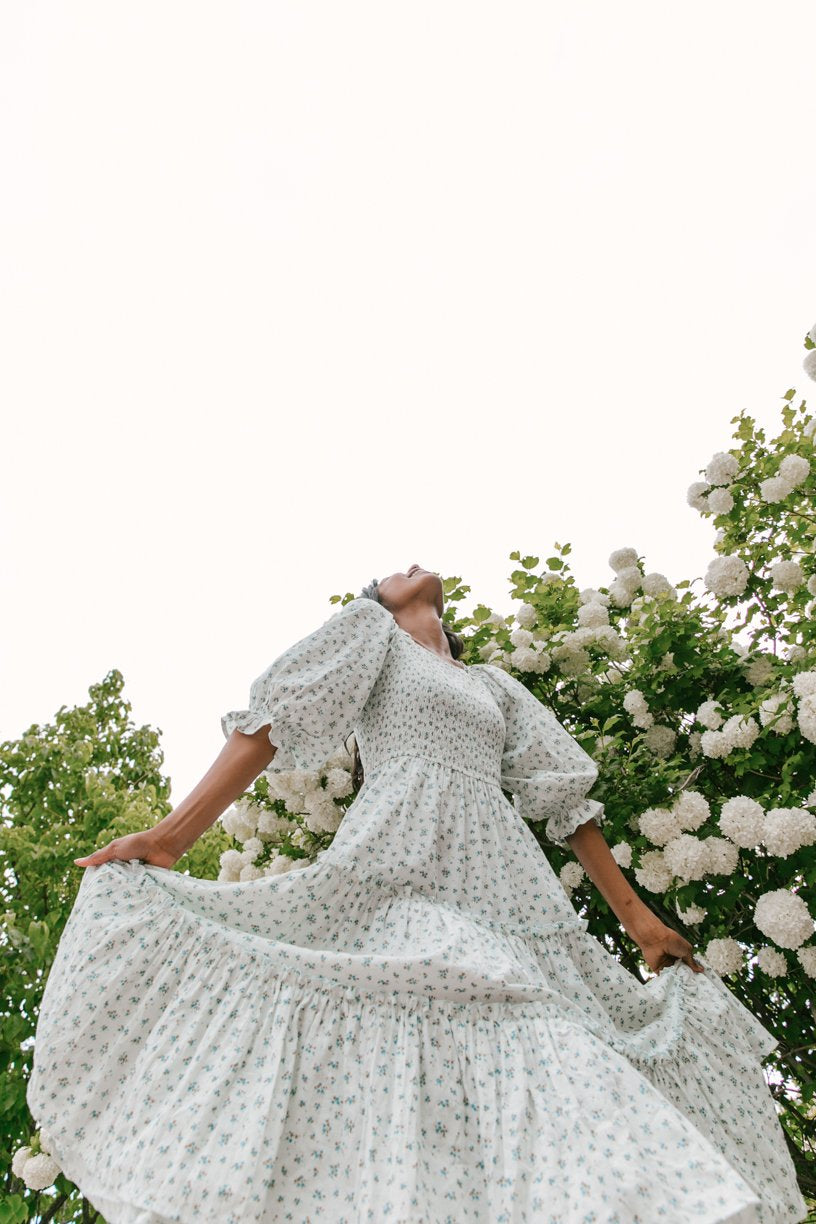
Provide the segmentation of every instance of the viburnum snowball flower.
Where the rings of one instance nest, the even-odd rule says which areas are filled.
[[[777,807],[768,811],[765,818],[763,837],[763,841],[770,854],[776,857],[785,857],[805,846],[813,845],[816,840],[816,816],[802,809],[793,807]]]
[[[621,867],[630,867],[632,862],[632,848],[630,844],[626,842],[619,842],[611,848],[612,855],[617,864]]]
[[[298,865],[298,860],[285,854],[278,854],[267,866],[265,870],[265,875],[272,876],[282,874],[294,868]]]
[[[581,605],[577,612],[577,621],[582,626],[595,627],[609,624],[609,613],[606,605],[593,601]]]
[[[257,837],[252,837],[243,843],[242,857],[245,863],[252,861],[262,853],[263,849],[263,841]]]
[[[816,574],[812,574],[807,581],[807,590],[811,595],[816,596]]]
[[[696,481],[689,486],[686,497],[687,503],[693,508],[701,512],[708,510],[706,495],[710,487],[707,481]]]
[[[777,475],[788,483],[791,487],[795,487],[804,482],[810,473],[810,463],[808,459],[797,454],[789,454],[784,457],[780,464]]]
[[[621,608],[629,606],[632,604],[635,594],[635,589],[630,585],[616,579],[610,584],[609,589],[610,600],[615,607]]]
[[[704,844],[708,857],[708,872],[717,875],[731,875],[736,871],[739,859],[739,851],[737,846],[728,839],[715,836],[711,836],[705,839]]]
[[[780,947],[795,949],[805,942],[814,932],[814,923],[806,905],[801,897],[784,889],[777,889],[762,894],[755,905],[754,912],[754,922],[758,929]]]
[[[537,652],[531,647],[527,645],[522,645],[517,647],[510,653],[510,659],[514,667],[521,672],[529,672],[533,671],[537,663]]]
[[[767,944],[761,948],[757,954],[757,962],[760,969],[770,977],[778,977],[785,976],[788,972],[788,966],[787,961],[783,953]]]
[[[644,733],[644,743],[657,757],[664,758],[670,756],[674,749],[676,741],[676,733],[671,727],[660,724],[654,724]]]
[[[518,647],[530,647],[533,641],[533,635],[528,629],[522,628],[515,628],[510,635],[510,641],[513,646]]]
[[[797,714],[798,725],[803,737],[812,742],[816,743],[816,694],[810,694],[800,698]]]
[[[806,670],[798,673],[794,676],[792,682],[793,690],[797,697],[801,698],[810,695],[816,694],[816,671],[812,670]]]
[[[744,592],[750,576],[748,568],[739,556],[733,555],[715,557],[709,564],[704,580],[706,588],[719,597],[730,597],[740,595]]]
[[[794,725],[794,720],[792,714],[784,708],[788,700],[787,695],[781,691],[767,697],[759,705],[759,718],[762,725],[767,726],[776,734],[784,734],[790,731]]]
[[[52,1157],[42,1152],[30,1157],[24,1164],[21,1176],[27,1187],[33,1190],[42,1190],[52,1185],[61,1171],[60,1167]]]
[[[747,849],[757,847],[763,839],[765,814],[760,804],[749,796],[739,795],[729,799],[723,804],[718,822],[722,833],[739,847]]]
[[[703,755],[711,759],[716,759],[724,757],[731,751],[733,746],[720,730],[707,730],[701,734],[700,745]]]
[[[640,864],[633,870],[638,883],[649,891],[657,893],[665,893],[672,881],[672,874],[665,862],[663,850],[650,850],[640,854]]]
[[[690,733],[688,741],[690,756],[695,757],[701,754],[701,742],[702,734],[698,731],[694,731]]]
[[[760,494],[763,500],[769,504],[773,504],[783,500],[791,494],[792,490],[792,485],[782,477],[778,476],[774,476],[761,480],[759,486]]]
[[[478,654],[483,661],[487,661],[490,657],[497,649],[496,641],[490,640],[482,645],[478,650]]]
[[[220,861],[221,869],[218,878],[220,882],[232,882],[237,881],[240,877],[240,873],[244,866],[245,862],[243,855],[238,851],[234,849],[229,849],[220,854]]]
[[[487,619],[487,624],[490,624],[500,628],[506,627],[506,619],[500,614],[493,611]]]
[[[774,661],[770,655],[762,653],[753,656],[746,660],[744,665],[745,675],[752,687],[760,687],[769,681],[774,673]]]
[[[696,711],[696,720],[709,729],[716,730],[722,726],[724,718],[721,712],[721,706],[719,702],[713,699],[703,702]]]
[[[28,1144],[16,1150],[12,1157],[11,1170],[14,1175],[18,1177],[22,1177],[22,1171],[25,1164],[31,1156],[32,1150]]]
[[[736,713],[725,721],[721,733],[728,742],[731,748],[751,748],[760,731],[759,725],[755,719],[749,716],[745,717]]]
[[[711,966],[721,977],[739,972],[743,966],[743,950],[734,938],[726,938],[716,938],[709,941],[706,948],[705,955]]]
[[[264,875],[263,869],[254,864],[247,864],[240,870],[239,881],[244,882],[260,878]]]
[[[799,563],[793,560],[783,560],[774,564],[770,570],[770,576],[773,587],[786,592],[791,593],[798,589],[805,581],[804,574]]]
[[[578,862],[570,861],[563,866],[559,873],[559,878],[561,883],[565,890],[569,893],[578,886],[586,874],[581,866]]]
[[[712,485],[724,485],[729,483],[737,474],[739,470],[739,463],[737,458],[729,453],[720,451],[715,453],[705,469],[705,479]]]
[[[709,869],[709,855],[704,841],[686,833],[682,833],[666,845],[663,852],[666,865],[674,876],[685,881],[702,879]]]
[[[803,435],[807,437],[812,437],[816,428],[816,416],[807,419],[803,425],[802,428]]]
[[[797,956],[806,974],[812,978],[816,978],[816,945],[808,945],[805,947],[800,947],[797,951]]]
[[[693,790],[684,790],[679,793],[672,806],[672,812],[678,823],[681,831],[689,831],[696,830],[711,817],[711,811],[709,803],[701,793]]]
[[[594,602],[601,603],[605,605],[609,605],[609,595],[597,589],[591,587],[582,589],[579,594],[580,602],[585,603]],[[816,594],[815,590],[812,594]]]
[[[653,571],[646,574],[642,580],[642,588],[645,594],[655,596],[664,593],[668,594],[675,598],[677,593],[675,588],[665,575],[657,571]]]
[[[804,801],[805,806],[810,807],[816,807],[816,788],[814,788],[809,794]]]
[[[250,820],[245,819],[243,811],[235,805],[226,810],[221,817],[221,822],[225,830],[238,841],[244,842],[254,836],[257,828],[257,823],[254,819]]]
[[[349,770],[340,768],[334,768],[329,770],[326,776],[326,794],[332,799],[345,797],[350,794],[353,789],[352,776]]]
[[[53,1158],[53,1145],[50,1133],[41,1128],[40,1127],[39,1133],[40,1149]]]
[[[609,558],[608,563],[611,568],[618,573],[628,567],[637,566],[638,554],[634,548],[628,547],[613,551]]]
[[[515,614],[517,624],[528,629],[535,625],[538,619],[536,609],[531,605],[527,603],[523,603],[518,609]]]
[[[675,908],[678,916],[683,923],[687,925],[695,925],[703,921],[706,916],[706,911],[700,907],[692,904],[685,909],[678,904]]]
[[[711,491],[706,500],[707,508],[715,515],[729,513],[735,505],[733,496],[729,490],[725,488],[716,488]]]
[[[674,814],[666,808],[652,807],[645,810],[639,817],[639,829],[644,836],[655,845],[662,846],[678,836],[682,830]]]

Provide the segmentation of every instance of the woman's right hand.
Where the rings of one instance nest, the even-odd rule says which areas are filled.
[[[86,856],[73,860],[79,867],[97,866],[113,860],[130,860],[137,859],[147,864],[171,869],[181,855],[155,828],[117,838],[106,845]]]

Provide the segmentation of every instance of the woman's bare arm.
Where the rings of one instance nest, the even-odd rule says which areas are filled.
[[[269,724],[251,734],[233,731],[210,768],[182,802],[150,830],[116,839],[88,856],[74,860],[80,867],[96,866],[114,859],[138,859],[161,866],[172,866],[216,820],[251,784],[273,758],[278,749],[268,740]]]
[[[661,921],[632,888],[612,855],[610,847],[599,825],[592,819],[581,825],[565,839],[589,877],[599,890],[631,938],[637,942],[654,929],[663,925]]]

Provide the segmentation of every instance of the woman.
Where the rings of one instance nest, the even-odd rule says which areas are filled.
[[[27,1100],[63,1168],[111,1224],[276,1221],[603,1221],[615,1224],[801,1220],[806,1212],[759,1060],[778,1043],[677,933],[661,923],[629,886],[601,833],[602,804],[587,797],[598,768],[546,707],[500,667],[462,662],[463,640],[442,624],[443,586],[436,574],[415,565],[372,585],[278,657],[252,685],[249,708],[224,715],[225,748],[192,793],[152,830],[118,839],[76,862],[86,870],[44,992]],[[354,729],[365,778],[330,847],[307,867],[240,883],[193,879],[170,868],[262,770],[317,769],[336,753]],[[548,838],[572,849],[658,976],[639,982],[585,928],[524,819],[545,820]]]

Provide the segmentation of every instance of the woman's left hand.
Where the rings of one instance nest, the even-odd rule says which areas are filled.
[[[663,923],[658,922],[641,935],[634,938],[651,970],[659,974],[661,970],[679,960],[685,962],[696,972],[705,972],[704,967],[694,959],[692,946],[684,937]]]

